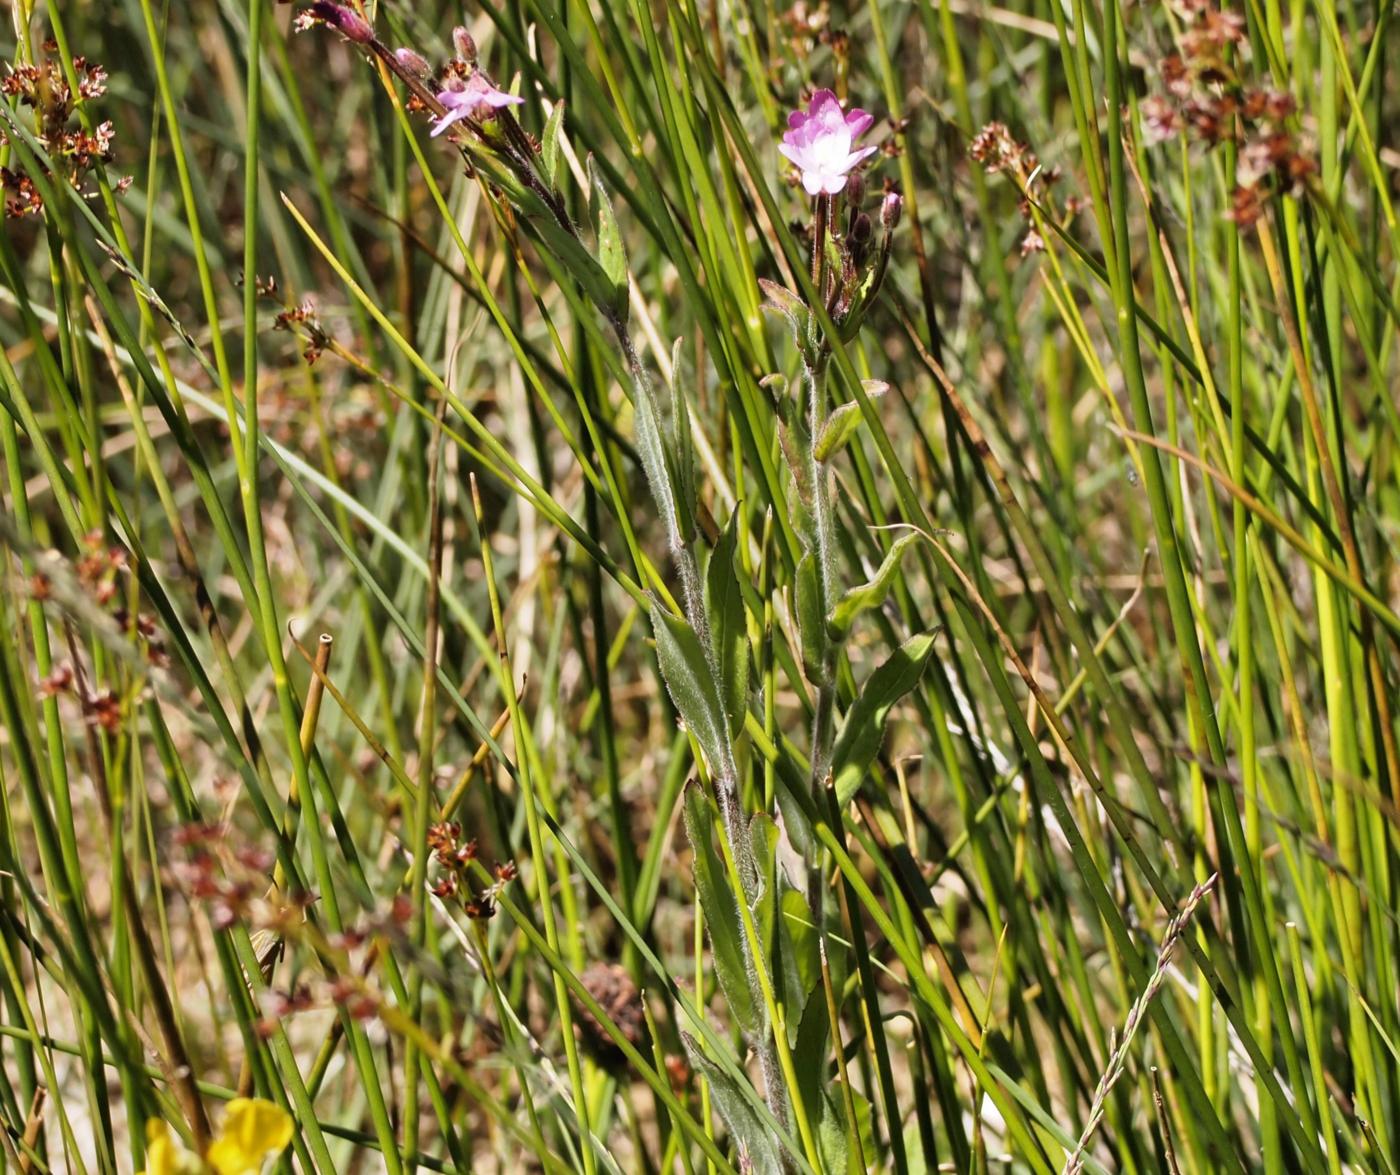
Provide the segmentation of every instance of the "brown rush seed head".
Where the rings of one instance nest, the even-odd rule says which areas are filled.
[[[40,697],[49,698],[68,691],[72,687],[74,676],[71,666],[64,665],[57,668],[40,682]]]
[[[430,826],[427,833],[427,845],[429,849],[439,852],[449,854],[454,850],[461,835],[461,829],[460,824],[453,822],[442,822]]]
[[[617,964],[598,961],[590,964],[579,976],[580,982],[628,1042],[635,1047],[641,1048],[647,1037],[645,1014],[642,996],[625,968]],[[625,1055],[601,1023],[582,1002],[575,998],[579,1034],[585,1044],[597,1054],[599,1061],[605,1065],[621,1065]]]
[[[1141,103],[1140,110],[1149,142],[1160,143],[1172,138],[1180,131],[1182,124],[1180,116],[1175,107],[1161,95],[1152,95]]]
[[[464,904],[464,911],[469,918],[476,920],[485,920],[491,918],[495,912],[495,906],[491,897],[484,893],[480,898],[468,900]]]

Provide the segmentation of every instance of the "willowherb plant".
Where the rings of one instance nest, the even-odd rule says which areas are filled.
[[[388,50],[359,16],[331,3],[316,3],[308,12],[390,67],[434,116],[433,136],[450,132],[469,165],[515,181],[500,188],[550,245],[567,244],[558,257],[613,330],[630,374],[638,450],[679,580],[680,616],[653,595],[651,618],[662,679],[704,759],[720,816],[721,854],[715,855],[706,803],[695,788],[686,789],[685,822],[695,855],[696,879],[719,979],[737,1024],[757,1055],[768,1103],[780,1128],[795,1129],[809,1164],[845,1163],[851,1099],[840,1102],[793,1065],[800,1024],[809,1050],[832,1030],[825,1012],[835,1005],[829,970],[818,963],[830,954],[823,912],[823,866],[815,857],[814,818],[840,828],[839,808],[850,801],[882,741],[882,725],[893,704],[915,686],[932,649],[933,633],[915,636],[878,670],[838,731],[835,670],[841,641],[861,612],[882,603],[910,539],[896,543],[873,581],[844,592],[838,587],[829,464],[853,437],[861,422],[857,404],[830,405],[826,374],[833,328],[841,345],[853,340],[885,277],[903,199],[892,189],[882,193],[875,220],[863,207],[867,185],[859,168],[878,148],[855,144],[875,123],[865,110],[844,111],[832,90],[817,90],[806,110],[792,113],[779,151],[799,168],[802,185],[811,197],[811,289],[807,297],[760,278],[768,305],[788,320],[803,370],[795,395],[775,399],[783,455],[798,500],[797,523],[806,552],[797,568],[793,594],[806,674],[815,691],[808,794],[784,805],[782,829],[768,813],[746,814],[740,793],[738,745],[748,718],[751,652],[740,585],[735,518],[721,535],[702,576],[696,526],[696,473],[684,394],[669,386],[665,404],[639,355],[628,326],[628,272],[615,213],[598,178],[592,184],[597,261],[566,211],[549,137],[537,148],[508,109],[523,102],[493,84],[477,63],[475,46],[463,31],[454,38],[460,55],[435,89],[426,63],[414,49]],[[750,1162],[761,1170],[789,1164],[735,1093],[717,1100]],[[778,866],[777,842],[791,838],[806,847],[803,915],[782,897],[792,886]],[[775,960],[802,956],[828,987],[793,985]],[[721,1088],[734,1083],[686,1037],[693,1061]],[[808,921],[816,934],[794,941],[793,919]],[[556,116],[546,136],[562,133]]]

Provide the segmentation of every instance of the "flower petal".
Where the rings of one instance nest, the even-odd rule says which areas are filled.
[[[466,96],[477,106],[485,106],[496,109],[509,105],[523,104],[524,99],[514,96],[494,85],[479,69],[468,80],[466,87]]]
[[[850,134],[846,127],[844,115],[839,104],[834,99],[823,105],[819,111],[815,112],[812,124],[816,135],[838,137],[849,140]]]
[[[853,139],[858,138],[873,125],[874,119],[873,115],[861,109],[853,109],[845,115],[845,124]]]
[[[167,1123],[159,1119],[150,1119],[146,1125],[146,1168],[138,1175],[180,1175],[198,1167],[198,1157],[182,1147],[172,1133]]]
[[[847,155],[841,165],[843,172],[848,172],[865,159],[876,152],[877,147],[874,145],[856,150]]]
[[[217,1175],[257,1175],[268,1156],[284,1149],[292,1139],[293,1121],[286,1111],[273,1103],[258,1099],[236,1098],[229,1103],[222,1131],[207,1151],[207,1160]]]
[[[467,108],[460,106],[437,119],[429,137],[438,137],[454,123],[467,117],[471,111]]]
[[[803,167],[807,153],[804,147],[784,141],[779,143],[778,152],[798,167]]]

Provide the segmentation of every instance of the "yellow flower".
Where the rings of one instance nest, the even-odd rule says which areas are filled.
[[[159,1119],[151,1119],[146,1124],[147,1168],[137,1175],[198,1175],[202,1166],[197,1156],[184,1148],[172,1134],[167,1123]]]
[[[164,1121],[154,1118],[147,1123],[147,1167],[140,1175],[259,1175],[268,1157],[281,1151],[291,1140],[293,1129],[292,1117],[275,1104],[259,1099],[236,1098],[228,1104],[222,1128],[210,1145],[203,1160],[180,1144]]]
[[[256,1099],[236,1098],[229,1103],[221,1132],[211,1145],[207,1154],[208,1163],[217,1175],[258,1175],[267,1157],[284,1149],[292,1139],[293,1125],[291,1117],[274,1103]]]

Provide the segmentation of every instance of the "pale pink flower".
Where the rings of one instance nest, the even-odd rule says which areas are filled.
[[[803,185],[808,194],[838,194],[845,188],[849,171],[878,149],[873,146],[856,149],[853,144],[874,122],[873,116],[859,108],[844,113],[833,91],[822,89],[813,94],[806,113],[797,110],[789,115],[787,129],[778,150],[799,169]]]
[[[502,91],[491,83],[482,72],[477,71],[470,76],[462,89],[441,91],[436,95],[438,100],[446,109],[447,113],[438,118],[431,133],[434,137],[441,134],[454,123],[463,118],[477,116],[483,112],[523,103],[524,99]]]

